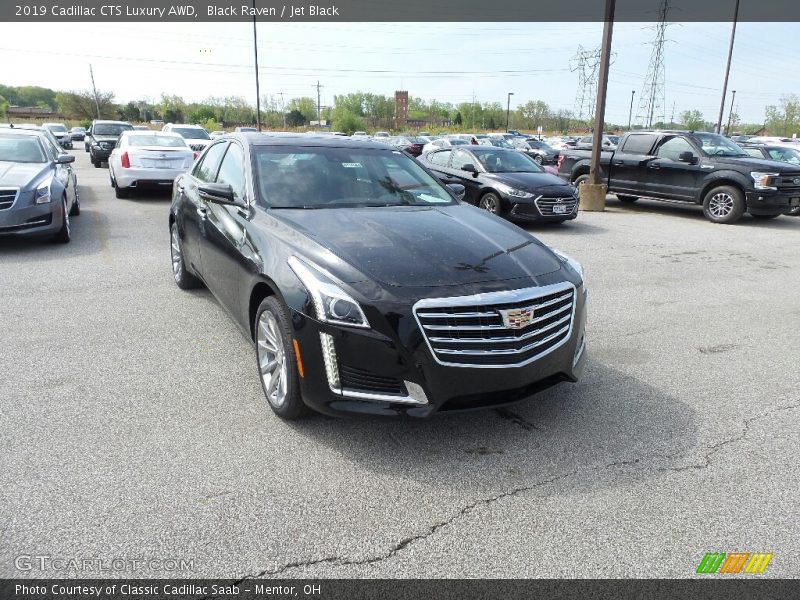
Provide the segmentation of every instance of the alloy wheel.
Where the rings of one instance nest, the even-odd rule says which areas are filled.
[[[493,214],[497,214],[498,210],[498,203],[496,198],[491,195],[486,195],[481,201],[481,208]]]
[[[276,407],[280,407],[286,402],[288,377],[284,340],[276,318],[269,310],[264,310],[259,317],[257,328],[257,347],[258,363],[266,395],[270,403]]]
[[[712,197],[708,205],[708,212],[715,218],[724,218],[731,214],[734,208],[734,199],[730,194],[723,192],[719,192]]]
[[[171,233],[171,253],[173,272],[175,280],[178,282],[182,279],[183,262],[182,251],[178,234],[177,227],[173,225]]]

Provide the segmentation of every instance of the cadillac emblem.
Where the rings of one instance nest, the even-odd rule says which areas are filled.
[[[800,178],[795,178],[793,181],[794,184],[796,185],[800,185]]]
[[[534,318],[534,307],[528,307],[526,308],[512,309],[499,311],[504,325],[506,328],[513,329],[521,329],[526,327],[532,323]]]

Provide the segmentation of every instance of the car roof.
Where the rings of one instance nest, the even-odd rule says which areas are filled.
[[[23,127],[17,126],[12,127],[6,127],[0,128],[0,133],[4,134],[9,133],[17,135],[22,135],[30,137],[36,136],[37,137],[44,135],[43,131],[38,127],[35,129],[29,126]]]
[[[226,138],[240,139],[253,146],[290,146],[323,147],[388,149],[397,150],[387,144],[366,139],[354,139],[350,137],[301,133],[244,132],[240,133],[227,134]]]
[[[126,121],[112,120],[101,120],[97,119],[92,121],[94,122],[92,123],[99,124],[119,124],[130,125],[130,123]]]

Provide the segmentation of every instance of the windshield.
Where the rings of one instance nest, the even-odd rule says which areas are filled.
[[[767,149],[767,151],[771,159],[776,161],[785,162],[797,165],[800,164],[800,150],[794,148],[780,147],[775,147]]]
[[[618,145],[620,139],[619,136],[615,136],[611,135],[613,136],[607,136],[607,138],[612,144],[617,145]]]
[[[128,124],[117,124],[101,123],[99,124],[95,124],[92,129],[92,134],[96,135],[119,136],[123,131],[128,131],[134,128]]]
[[[11,136],[0,136],[0,162],[41,163],[47,162],[47,160],[38,139],[34,137],[20,136],[15,135]]]
[[[183,138],[161,135],[131,135],[128,139],[128,144],[131,146],[149,146],[170,147],[187,148],[186,144]]]
[[[67,131],[64,125],[57,124],[53,124],[51,125],[46,125],[47,130],[48,129],[52,132],[65,132]]]
[[[748,156],[738,145],[721,135],[709,133],[694,133],[691,137],[701,148],[704,153],[709,156]]]
[[[178,134],[185,138],[190,139],[203,139],[207,140],[211,138],[204,129],[200,128],[188,128],[173,127],[170,131]]]
[[[448,140],[450,144],[450,145],[454,146],[459,145],[469,145],[467,144],[469,143],[464,140],[456,138],[457,139],[450,139]]]
[[[352,207],[423,206],[455,204],[453,197],[413,159],[401,152],[394,150],[337,148],[333,147],[301,147],[255,146],[255,167],[261,201],[271,208],[302,208],[307,209]]]
[[[474,148],[473,153],[488,173],[539,173],[544,171],[537,164],[522,153],[505,151],[494,151],[488,148]]]
[[[69,131],[80,132],[84,132],[86,131],[85,128],[81,127],[74,127]]]

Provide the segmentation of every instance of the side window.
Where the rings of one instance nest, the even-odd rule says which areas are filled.
[[[475,161],[468,153],[460,149],[458,149],[453,152],[452,164],[452,168],[458,170],[462,169],[464,165],[469,164],[473,165],[477,168]]]
[[[648,155],[655,141],[656,136],[648,134],[636,134],[628,136],[620,152],[628,154]]]
[[[673,137],[665,142],[657,149],[656,154],[659,158],[669,159],[677,162],[681,153],[687,152],[691,152],[694,154],[695,152],[691,145],[684,139],[679,137]]]
[[[236,199],[243,200],[246,196],[246,181],[244,165],[244,155],[243,151],[239,145],[235,143],[231,143],[229,148],[222,161],[217,178],[217,183],[231,185]]]
[[[757,148],[743,148],[744,152],[753,157],[760,158],[764,158],[764,157],[761,150]]]
[[[217,172],[218,167],[227,147],[228,142],[222,142],[211,146],[194,168],[192,175],[203,182],[213,182]]]
[[[451,150],[443,150],[432,153],[429,157],[429,161],[433,164],[441,166],[447,166],[452,152]]]

